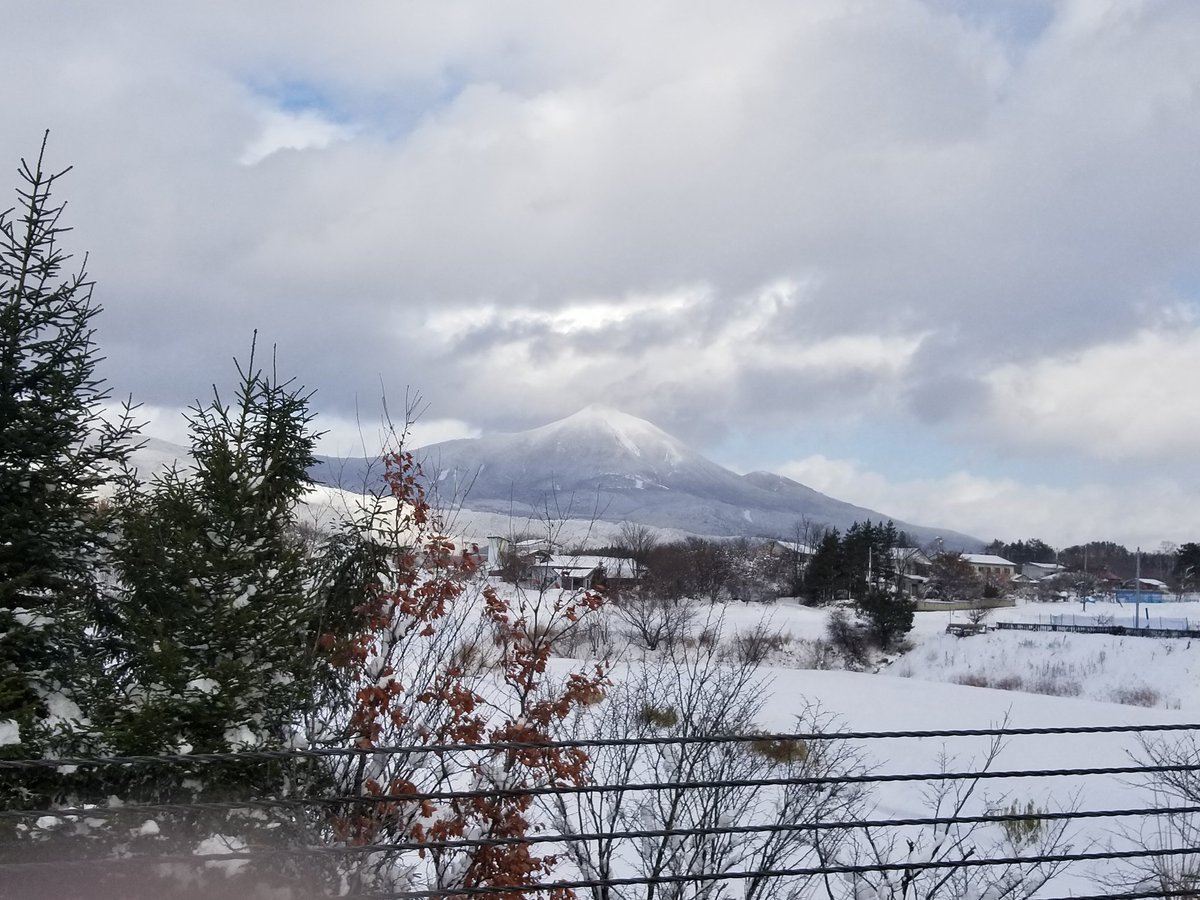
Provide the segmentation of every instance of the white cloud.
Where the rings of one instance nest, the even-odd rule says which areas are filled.
[[[556,310],[484,305],[473,311],[437,314],[426,321],[442,352],[457,360],[457,377],[475,389],[476,402],[501,410],[521,409],[533,425],[600,399],[674,427],[688,419],[694,410],[725,406],[730,397],[745,396],[748,403],[758,402],[757,392],[788,390],[813,378],[823,389],[794,399],[793,406],[834,409],[852,392],[859,408],[871,394],[876,403],[894,402],[897,384],[924,340],[924,334],[855,332],[827,335],[796,334],[792,322],[795,308],[807,302],[798,282],[775,282],[738,296],[722,296],[712,287],[698,286],[604,301],[571,302]]]
[[[316,445],[317,454],[342,457],[374,457],[386,445],[393,443],[387,428],[378,415],[361,421],[329,412],[317,413],[311,428],[322,433]],[[144,424],[141,434],[185,447],[191,446],[186,416],[188,409],[144,404],[134,411],[133,421]],[[449,440],[478,437],[480,429],[458,419],[431,417],[417,409],[416,420],[409,426],[405,444],[410,449]],[[120,415],[121,407],[109,402],[103,410],[106,417],[112,419]],[[401,428],[403,422],[396,422],[397,429]]]
[[[138,424],[143,424],[142,433],[146,436],[152,437],[185,447],[190,443],[187,421],[185,417],[187,410],[181,407],[169,407],[146,404],[141,404],[132,414],[133,421]],[[107,418],[113,419],[121,414],[121,407],[113,403],[109,403],[104,405]]]
[[[899,519],[959,531],[987,541],[993,538],[1012,540],[1039,537],[1060,548],[1093,540],[1112,540],[1129,546],[1158,547],[1163,540],[1182,542],[1195,538],[1188,529],[1200,504],[1200,487],[1166,477],[1142,477],[1115,484],[1087,484],[1067,487],[982,476],[962,471],[935,478],[894,480],[851,461],[816,455],[789,462],[778,468],[781,473],[839,499],[880,510]]]
[[[1184,325],[1171,329],[1145,329],[1118,340],[1101,343],[1081,351],[1022,364],[1009,364],[996,369],[985,379],[992,389],[993,419],[990,426],[997,439],[1011,445],[1045,446],[1064,449],[1105,460],[1192,461],[1200,444],[1200,393],[1193,388],[1200,383],[1200,328]]]
[[[335,142],[349,140],[353,133],[351,129],[329,121],[313,110],[293,112],[272,109],[262,112],[261,131],[246,147],[239,157],[239,162],[246,166],[253,166],[281,150],[294,150],[323,149]]]
[[[324,433],[318,443],[317,452],[322,455],[342,457],[375,457],[384,446],[393,446],[395,442],[387,427],[379,421],[361,422],[327,413],[317,417],[313,426]],[[458,419],[418,417],[410,426],[403,443],[410,449],[453,439],[479,437],[480,430]],[[398,431],[404,423],[396,422],[395,425]]]

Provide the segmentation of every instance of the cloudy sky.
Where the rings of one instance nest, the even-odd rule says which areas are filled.
[[[99,335],[111,387],[142,401],[159,435],[179,437],[178,409],[229,377],[254,328],[277,347],[281,369],[314,388],[329,451],[352,452],[355,420],[376,421],[382,389],[396,406],[409,386],[424,395],[426,440],[532,427],[600,401],[653,421],[735,470],[770,469],[898,517],[988,537],[1041,537],[1058,546],[1095,537],[1148,546],[1200,538],[1200,3],[1190,0],[814,0],[437,3],[269,3],[9,4],[0,38],[6,74],[0,157],[11,174],[50,128],[50,164],[76,167],[63,183],[73,250],[88,251],[104,312]]]

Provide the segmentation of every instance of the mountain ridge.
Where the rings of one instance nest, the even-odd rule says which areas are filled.
[[[787,477],[760,471],[740,475],[711,460],[648,421],[606,406],[592,405],[566,417],[525,431],[500,433],[435,443],[413,450],[434,490],[466,510],[523,518],[588,519],[611,522],[628,521],[700,535],[722,537],[793,537],[802,521],[845,529],[855,521],[892,521],[921,544],[939,538],[950,548],[972,548],[983,545],[978,539],[952,530],[905,522],[893,516],[833,498]],[[371,483],[369,460],[323,458],[325,473],[340,472],[340,485],[348,475],[355,486]],[[329,482],[318,469],[313,477]]]

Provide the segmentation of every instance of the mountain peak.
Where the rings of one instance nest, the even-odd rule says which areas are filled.
[[[600,438],[614,440],[625,451],[635,457],[655,457],[673,462],[681,461],[690,452],[684,444],[650,422],[604,404],[592,404],[564,418],[535,429],[527,433],[545,437],[570,434],[593,440]]]

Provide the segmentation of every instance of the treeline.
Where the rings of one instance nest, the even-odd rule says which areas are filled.
[[[914,605],[896,589],[897,566],[902,564],[908,538],[892,523],[856,522],[842,534],[836,529],[809,530],[820,538],[811,556],[797,544],[743,540],[717,541],[694,538],[658,545],[643,526],[623,526],[623,542],[604,551],[633,558],[645,568],[639,593],[656,601],[675,601],[685,598],[710,600],[771,600],[779,596],[797,596],[816,606],[842,599],[853,602],[865,632],[860,640],[854,637],[857,626],[844,617],[838,626],[840,644],[871,642],[886,650],[912,628]]]
[[[984,552],[1001,556],[1019,565],[1029,562],[1058,563],[1071,571],[1099,576],[1112,575],[1127,580],[1135,577],[1139,567],[1139,552],[1110,541],[1096,541],[1070,546],[1057,551],[1040,539],[1032,539],[1007,542],[997,539],[988,544]],[[1188,578],[1187,569],[1197,564],[1188,551],[1197,544],[1185,544],[1179,547],[1165,541],[1155,550],[1140,549],[1140,569],[1142,577],[1159,579],[1165,582]]]

